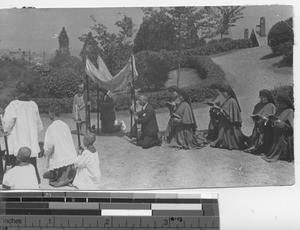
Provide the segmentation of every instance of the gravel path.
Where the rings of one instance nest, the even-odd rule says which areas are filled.
[[[102,176],[102,184],[101,189],[113,190],[122,189],[154,189],[187,188],[252,186],[289,185],[294,184],[294,164],[280,161],[273,163],[268,163],[259,157],[236,150],[231,151],[206,147],[200,150],[177,150],[165,145],[144,150],[130,143],[127,136],[120,133],[116,135],[102,136],[97,137],[96,147],[99,153]],[[293,78],[291,69],[274,70],[271,64],[279,60],[277,58],[261,61],[260,58],[270,52],[267,46],[242,50],[213,58],[225,71],[227,79],[235,90],[242,108],[243,122],[243,132],[249,135],[253,126],[247,114],[251,112],[258,99],[258,91],[264,88],[271,89],[275,86],[292,83]],[[207,129],[209,120],[208,107],[195,109],[195,114],[200,130]],[[168,120],[168,113],[157,111],[157,115],[160,131],[164,131]],[[128,113],[122,112],[117,114],[118,118],[124,120],[126,124],[130,124]],[[42,174],[45,170],[45,159],[39,159],[39,169]],[[69,115],[65,115],[62,119],[75,129],[75,127]],[[42,189],[52,189],[44,179],[41,185]],[[49,118],[43,117],[44,127],[48,127],[50,123]],[[77,146],[77,136],[73,135],[74,141]],[[95,124],[95,114],[93,114],[93,124]],[[66,187],[62,189],[72,189]]]

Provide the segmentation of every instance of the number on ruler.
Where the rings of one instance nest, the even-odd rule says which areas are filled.
[[[163,225],[169,225],[169,220],[168,219],[164,219],[163,223],[165,224]]]
[[[105,219],[105,225],[109,225],[109,219]]]

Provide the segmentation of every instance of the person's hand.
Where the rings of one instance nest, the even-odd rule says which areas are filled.
[[[274,122],[274,126],[280,128],[284,128],[285,126],[285,122],[284,122],[281,120],[277,120],[275,121]]]
[[[82,155],[83,150],[84,150],[82,146],[81,146],[77,148],[79,149],[77,151],[78,155]]]
[[[178,124],[178,122],[179,124],[181,120],[177,118],[173,118],[173,121]]]
[[[91,106],[91,102],[89,101],[87,101],[87,105],[90,106]]]
[[[10,132],[6,131],[4,133],[3,131],[3,136],[9,136],[10,134]]]
[[[136,121],[138,120],[138,116],[135,115],[134,118],[135,122]]]
[[[78,118],[76,121],[77,125],[78,124],[82,122],[81,119],[82,118]]]

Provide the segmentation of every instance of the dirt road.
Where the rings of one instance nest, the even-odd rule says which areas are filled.
[[[102,136],[97,137],[96,147],[99,153],[102,176],[102,189],[114,190],[119,189],[153,189],[186,188],[253,186],[286,185],[294,184],[294,163],[281,162],[269,163],[256,156],[239,151],[233,151],[209,148],[209,146],[199,150],[177,150],[165,145],[144,150],[130,143],[127,136],[120,133],[116,135]],[[267,47],[262,47],[242,50],[214,58],[214,61],[224,69],[227,78],[235,90],[242,108],[243,122],[243,130],[244,134],[250,134],[253,126],[247,114],[252,112],[253,107],[258,99],[258,91],[264,88],[271,89],[275,86],[292,83],[292,73],[291,69],[274,70],[271,64],[279,60],[278,58],[261,61],[260,58],[270,52]],[[206,129],[209,121],[208,107],[194,110],[199,129]],[[160,131],[164,131],[168,120],[168,113],[161,111],[157,111],[157,115]],[[123,119],[126,124],[130,124],[128,112],[122,112],[117,114],[118,119]],[[65,115],[62,119],[75,129],[74,125],[69,115]],[[39,163],[40,172],[44,173],[45,160],[40,158]],[[46,180],[42,180],[41,188],[51,188]],[[45,116],[43,120],[45,128],[51,123]],[[74,141],[77,145],[77,138],[74,134]],[[92,123],[96,124],[94,113],[94,118]],[[129,133],[129,128],[125,131]]]

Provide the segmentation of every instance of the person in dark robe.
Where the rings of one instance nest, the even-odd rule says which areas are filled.
[[[164,140],[168,143],[170,143],[172,140],[175,134],[175,129],[173,124],[172,115],[173,114],[175,113],[176,105],[175,101],[177,96],[178,95],[172,93],[176,91],[174,90],[177,90],[177,86],[172,86],[168,89],[172,94],[172,96],[171,101],[167,102],[166,105],[168,107],[170,114],[170,116],[165,133],[164,134]]]
[[[206,137],[208,141],[212,142],[216,140],[218,136],[219,131],[219,127],[221,118],[221,114],[218,108],[217,110],[216,107],[212,106],[211,107],[209,111],[210,119],[210,120],[208,128],[208,132]],[[215,90],[216,91],[216,95],[212,100],[210,103],[219,107],[220,107],[223,102],[224,102],[224,98],[220,92],[220,90],[219,90],[221,86],[220,84],[214,84],[216,85],[212,85],[210,88]]]
[[[113,98],[115,95],[109,91],[103,88],[99,88],[100,92],[104,93],[103,94],[103,99],[100,103],[101,115],[100,117],[101,121],[101,129],[103,133],[114,133],[123,130],[123,132],[126,128],[124,121],[117,121],[116,118],[115,107],[115,103]]]
[[[278,106],[275,114],[274,115],[275,119],[270,120],[272,129],[273,127],[274,138],[270,148],[268,152],[261,154],[263,159],[269,162],[275,162],[279,160],[287,161],[289,162],[294,161],[293,132],[293,128],[294,112],[293,103],[291,99],[288,95],[283,93],[279,93],[277,97],[277,104]]]
[[[208,143],[206,139],[202,134],[197,131],[197,126],[196,121],[193,110],[191,106],[190,98],[186,92],[175,86],[174,86],[169,89],[173,93],[173,97],[175,101],[174,113],[171,113],[170,128],[173,132],[172,136],[175,140],[179,148],[186,149],[197,149],[205,147]]]
[[[141,107],[142,105],[142,107],[141,111],[135,114],[134,119],[137,124],[141,124],[141,136],[139,139],[138,143],[143,149],[147,149],[152,147],[155,146],[160,146],[162,143],[161,138],[158,137],[159,131],[156,116],[155,111],[151,104],[148,103],[148,99],[146,95],[141,95],[139,98],[138,102]]]
[[[273,139],[273,134],[272,130],[269,125],[265,125],[267,120],[266,115],[270,114],[274,114],[276,110],[275,102],[273,97],[270,91],[264,89],[259,92],[259,94],[260,102],[255,105],[252,115],[251,115],[255,125],[253,129],[252,134],[249,138],[249,142],[250,148],[243,150],[248,153],[257,154],[269,147]]]
[[[214,106],[220,111],[222,115],[220,123],[218,136],[216,140],[211,143],[211,147],[228,149],[231,150],[236,149],[243,150],[248,147],[247,141],[247,137],[243,134],[241,130],[242,124],[241,109],[234,92],[230,85],[224,85],[219,88],[221,93],[225,99],[224,103],[220,107]]]

